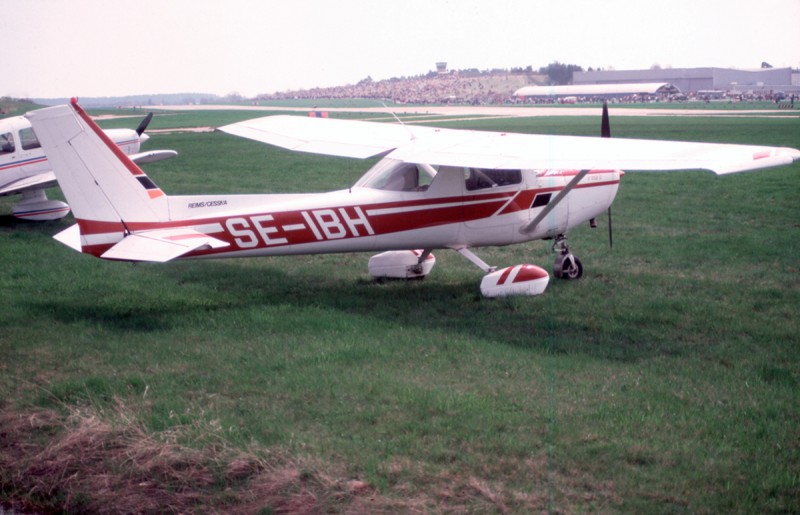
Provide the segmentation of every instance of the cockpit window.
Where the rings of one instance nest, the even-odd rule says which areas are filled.
[[[436,173],[435,169],[429,166],[390,159],[385,159],[379,162],[358,181],[354,186],[390,191],[400,191],[417,192],[426,191]]]
[[[14,139],[13,141],[12,133],[5,133],[0,135],[0,154],[13,153],[15,150]]]
[[[25,128],[20,130],[19,134],[21,145],[24,150],[29,150],[42,147],[41,146],[32,128]]]
[[[469,168],[464,168],[466,189],[469,191],[520,184],[522,180],[521,170],[491,169]]]

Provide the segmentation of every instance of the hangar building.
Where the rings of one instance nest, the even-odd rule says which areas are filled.
[[[708,67],[706,68],[674,68],[639,70],[614,70],[573,72],[573,85],[618,84],[666,82],[678,87],[682,92],[694,94],[703,90],[711,90],[770,93],[774,91],[782,91],[788,94],[800,94],[800,86],[793,84],[792,68],[768,68],[753,70],[744,70],[725,68]]]

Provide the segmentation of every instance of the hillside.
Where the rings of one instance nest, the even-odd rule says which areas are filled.
[[[514,91],[526,85],[541,84],[546,81],[546,76],[528,73],[501,72],[476,74],[455,72],[448,74],[429,74],[424,76],[376,81],[368,78],[352,85],[289,91],[259,96],[257,100],[296,99],[329,99],[362,98],[385,100],[390,102],[423,104],[432,103],[500,103],[512,96]]]
[[[9,97],[0,97],[0,116],[4,117],[9,116],[17,116],[42,106],[27,100],[13,99]]]
[[[377,81],[367,78],[354,85],[348,85],[287,91],[259,95],[254,99],[264,101],[294,99],[371,99],[398,103],[431,104],[457,103],[463,104],[503,103],[513,96],[514,91],[523,86],[546,83],[547,76],[529,72],[509,71],[480,72],[475,69],[442,74],[430,73],[423,76],[396,78]],[[211,94],[181,93],[177,94],[155,94],[108,97],[79,97],[83,106],[92,108],[130,106],[207,104],[233,102],[243,102],[244,98],[221,97]],[[0,102],[0,115],[4,116],[17,113],[23,113],[38,105],[56,105],[69,102],[69,98],[40,98],[17,100],[4,97]]]

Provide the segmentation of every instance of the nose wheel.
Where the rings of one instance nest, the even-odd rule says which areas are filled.
[[[560,279],[573,280],[579,279],[583,273],[583,266],[580,260],[570,252],[567,245],[565,236],[561,235],[557,237],[552,250],[557,253],[554,263],[553,270],[555,277]]]

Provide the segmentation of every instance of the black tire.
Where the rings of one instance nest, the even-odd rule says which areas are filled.
[[[571,280],[576,280],[582,277],[583,271],[583,266],[581,261],[576,257],[572,255],[572,261],[575,265],[571,265],[568,255],[564,256],[559,256],[560,261],[557,261],[554,267],[554,275],[560,279]]]

